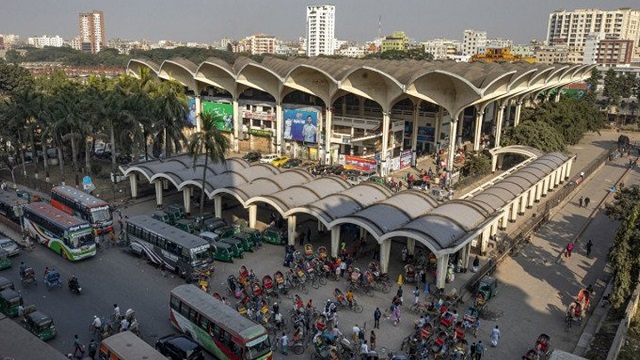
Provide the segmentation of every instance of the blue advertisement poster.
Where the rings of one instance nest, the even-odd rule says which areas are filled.
[[[417,140],[423,142],[432,142],[434,141],[434,137],[435,129],[432,127],[420,126],[419,125],[418,130]]]
[[[317,126],[318,120],[318,111],[285,108],[284,111],[284,132],[283,139],[288,140],[301,141],[307,143],[317,143],[317,136],[318,130]]]
[[[189,111],[187,114],[186,121],[186,125],[189,126],[193,127],[197,126],[197,114],[196,103],[195,98],[192,97],[188,97],[188,103]]]

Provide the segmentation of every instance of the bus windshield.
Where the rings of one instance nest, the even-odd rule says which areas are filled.
[[[92,223],[99,223],[111,220],[111,215],[110,211],[108,207],[99,207],[101,208],[96,208],[91,210]]]
[[[270,341],[269,340],[268,335],[264,335],[248,343],[247,344],[244,359],[256,359],[266,354],[271,351]]]
[[[192,250],[192,266],[196,267],[204,263],[209,263],[213,259],[214,255],[211,250],[213,249],[208,245],[206,245]]]
[[[95,239],[92,233],[82,233],[80,234],[76,234],[72,235],[71,244],[70,244],[72,248],[79,248],[85,246],[92,245],[95,241]]]

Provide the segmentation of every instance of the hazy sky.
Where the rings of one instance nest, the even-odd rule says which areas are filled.
[[[336,38],[343,40],[366,41],[378,37],[378,19],[382,17],[381,31],[383,36],[399,29],[405,31],[412,40],[421,41],[439,37],[461,39],[464,29],[487,30],[489,37],[509,38],[520,44],[534,39],[544,40],[549,13],[556,9],[596,8],[612,10],[622,7],[640,8],[639,0],[339,0],[314,2],[294,0],[49,0],[0,0],[0,34],[14,33],[24,38],[36,35],[59,35],[67,39],[78,35],[78,13],[102,9],[105,14],[106,38],[111,38],[188,41],[210,43],[226,36],[236,40],[255,33],[271,34],[282,40],[292,40],[305,35],[306,5],[332,4],[336,6]]]

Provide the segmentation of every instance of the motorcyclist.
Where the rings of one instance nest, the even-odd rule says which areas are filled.
[[[73,291],[78,291],[79,289],[79,284],[78,279],[74,276],[76,275],[72,275],[68,283],[69,289]]]

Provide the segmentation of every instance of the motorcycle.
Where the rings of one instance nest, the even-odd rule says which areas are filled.
[[[81,294],[82,289],[80,286],[78,281],[76,277],[71,277],[68,282],[68,287],[69,289],[72,293]]]

